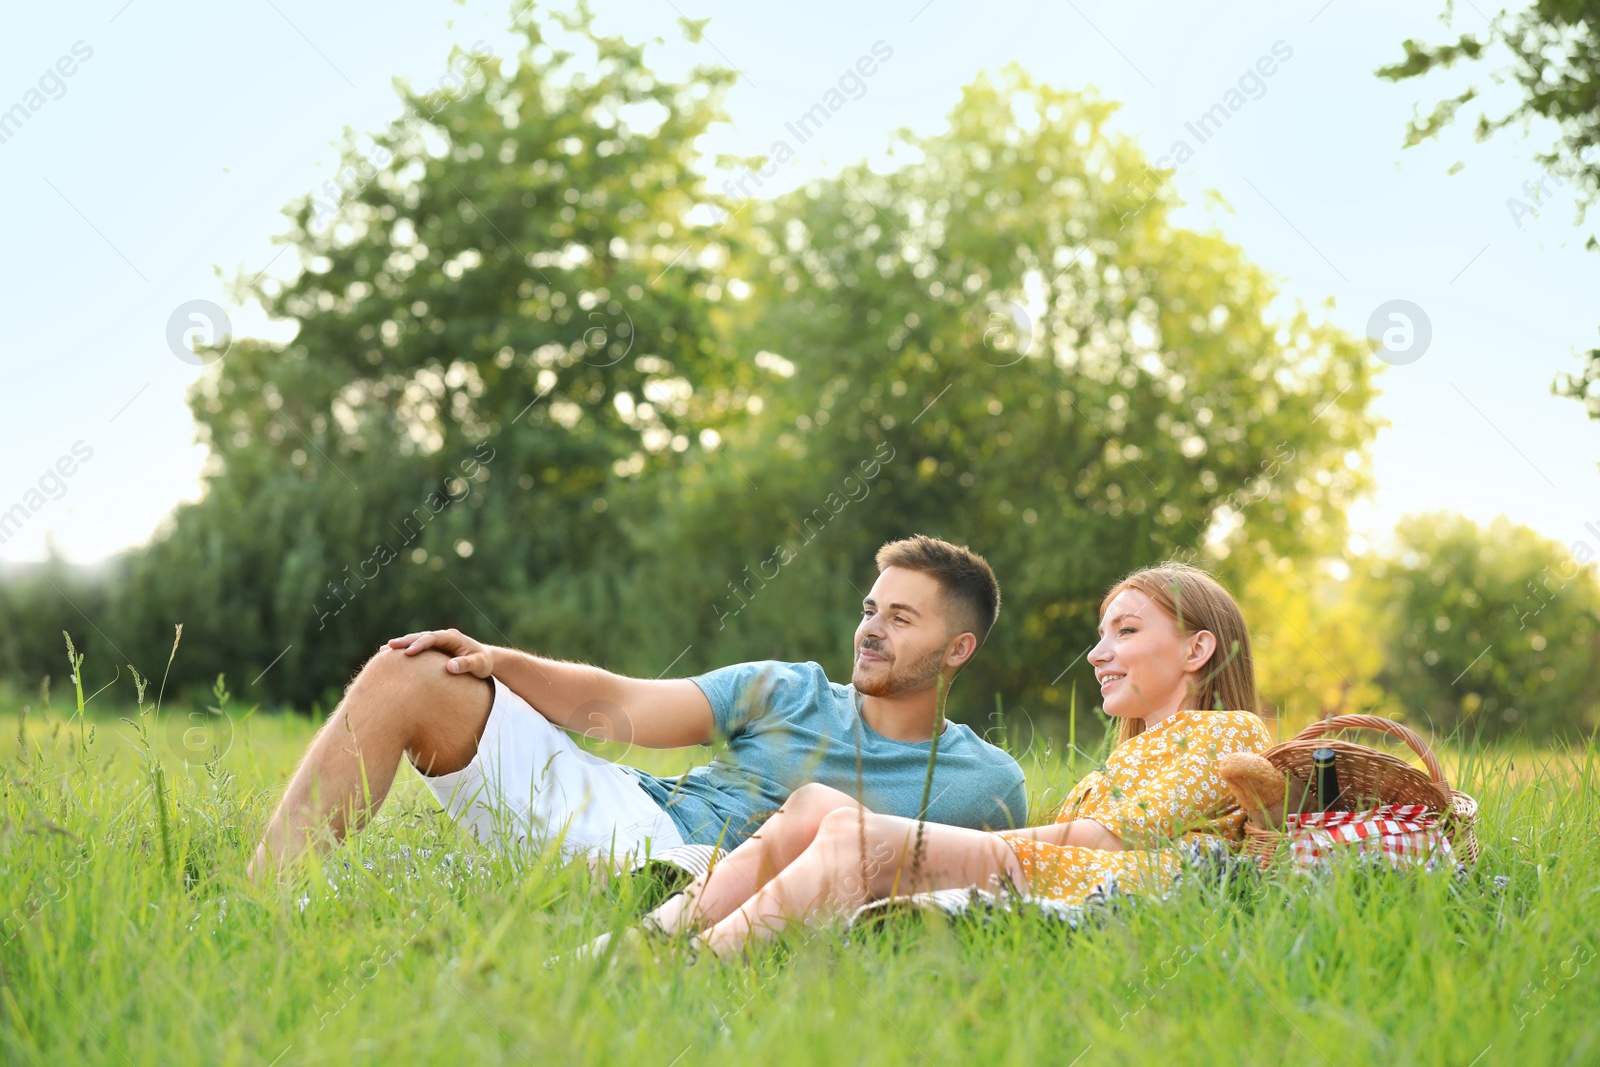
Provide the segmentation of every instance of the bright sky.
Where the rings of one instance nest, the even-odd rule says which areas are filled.
[[[1357,529],[1380,538],[1404,512],[1447,508],[1483,521],[1502,513],[1564,543],[1600,544],[1600,427],[1574,402],[1550,396],[1549,382],[1598,341],[1600,255],[1583,252],[1571,186],[1548,182],[1544,210],[1517,222],[1506,203],[1542,176],[1531,157],[1554,139],[1551,129],[1472,142],[1473,109],[1439,142],[1401,152],[1402,131],[1416,101],[1429,105],[1465,80],[1455,72],[1396,86],[1371,75],[1409,36],[1440,41],[1442,0],[1405,5],[1351,0],[1257,3],[1048,3],[903,0],[869,5],[825,0],[786,8],[721,0],[595,0],[603,31],[666,39],[652,63],[661,73],[719,60],[744,72],[728,101],[734,124],[704,141],[705,152],[761,153],[880,41],[893,55],[761,193],[766,196],[883,150],[894,128],[933,132],[975,73],[1016,61],[1045,81],[1124,102],[1114,125],[1159,158],[1184,139],[1194,156],[1177,168],[1184,226],[1220,229],[1296,298],[1358,336],[1378,306],[1402,298],[1424,310],[1432,343],[1417,361],[1385,370],[1377,412],[1391,422],[1374,447],[1378,492],[1352,519]],[[284,227],[279,208],[333,176],[340,130],[378,131],[400,114],[390,77],[435,86],[453,42],[511,54],[505,5],[434,0],[252,0],[224,5],[172,0],[25,6],[0,41],[0,110],[38,104],[20,128],[0,127],[0,195],[8,205],[1,270],[7,409],[0,426],[0,513],[19,502],[43,502],[0,547],[0,562],[42,559],[51,536],[68,559],[87,563],[146,540],[180,499],[196,497],[202,458],[183,393],[202,371],[174,356],[165,339],[173,312],[191,299],[226,305],[235,335],[266,332],[259,308],[229,306],[223,281],[241,273],[287,274],[292,257],[270,241]],[[1277,46],[1275,72],[1203,143],[1187,128]],[[698,47],[681,40],[678,15],[712,19]],[[1496,6],[1458,4],[1457,26],[1477,28]],[[1228,207],[1210,206],[1204,190],[1217,189]]]

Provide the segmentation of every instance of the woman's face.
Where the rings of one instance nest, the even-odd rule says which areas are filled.
[[[1180,632],[1175,620],[1138,589],[1127,588],[1118,593],[1108,605],[1100,624],[1100,639],[1087,658],[1094,667],[1106,714],[1121,718],[1141,718],[1150,726],[1189,705],[1191,689],[1215,647],[1215,637],[1208,631]]]

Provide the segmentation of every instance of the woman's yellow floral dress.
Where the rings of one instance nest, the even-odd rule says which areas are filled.
[[[1078,819],[1095,820],[1121,839],[1123,851],[1048,844],[1007,835],[1025,873],[1030,894],[1076,904],[1084,901],[1096,888],[1159,889],[1169,884],[1181,861],[1175,844],[1204,834],[1242,840],[1245,817],[1215,770],[1217,756],[1231,751],[1262,752],[1274,743],[1263,721],[1251,712],[1182,710],[1114,748],[1103,771],[1092,772],[1075,786],[1059,811],[1058,824]]]

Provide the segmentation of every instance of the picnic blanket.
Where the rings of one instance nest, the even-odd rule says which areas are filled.
[[[636,861],[630,869],[636,872],[646,871],[659,864],[688,874],[691,879],[706,874],[712,866],[725,856],[727,852],[713,845],[686,844],[652,853]]]
[[[1113,873],[1081,903],[1071,904],[1051,898],[1032,895],[1015,887],[992,891],[976,888],[954,888],[899,895],[865,904],[848,918],[847,927],[875,925],[901,914],[921,912],[988,922],[1007,915],[1035,914],[1077,930],[1114,912],[1134,895],[1121,887]],[[1239,856],[1221,838],[1205,837],[1177,843],[1184,864],[1162,899],[1188,878],[1218,885],[1257,875],[1254,862]],[[644,871],[658,864],[681,871],[684,883],[703,874],[726,854],[712,845],[685,845],[653,854],[635,864],[634,871]]]
[[[1114,872],[1079,905],[1030,894],[1014,886],[996,892],[975,888],[942,889],[902,895],[872,902],[856,910],[845,923],[848,928],[877,926],[895,917],[918,912],[986,924],[1011,915],[1036,915],[1076,931],[1100,922],[1136,899],[1166,901],[1184,885],[1197,884],[1227,889],[1258,880],[1262,874],[1254,859],[1235,852],[1228,842],[1216,836],[1201,836],[1175,844],[1183,860],[1179,872],[1164,892],[1135,894],[1119,885]],[[1458,881],[1468,878],[1470,870],[1455,860],[1436,818],[1417,805],[1390,805],[1367,813],[1317,813],[1297,819],[1303,835],[1292,843],[1299,871],[1310,875],[1326,869],[1335,850],[1354,844],[1358,861],[1396,872],[1410,869],[1435,870],[1441,863],[1451,868]],[[636,865],[636,871],[657,864],[679,871],[683,884],[703,874],[725,854],[714,846],[686,845],[656,853]],[[1509,880],[1499,875],[1492,880],[1495,892],[1503,892]]]

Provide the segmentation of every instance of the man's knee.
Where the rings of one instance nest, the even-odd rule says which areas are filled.
[[[419,665],[427,665],[439,655],[444,654],[432,649],[413,656],[385,645],[367,660],[352,682],[350,688],[403,684],[419,675]]]
[[[385,647],[368,660],[348,690],[346,705],[353,730],[360,730],[363,724],[370,729],[379,725],[400,731],[407,754],[423,773],[441,774],[461,769],[470,760],[486,723],[494,695],[494,681],[469,675],[452,675],[444,669],[449,656],[432,648],[413,655]]]
[[[476,695],[493,689],[493,682],[468,675],[452,675],[444,668],[449,658],[443,651],[428,649],[414,655],[385,647],[368,659],[346,692],[362,691],[365,695],[381,697],[383,705],[396,710],[411,706],[429,709],[461,699],[467,694]]]

